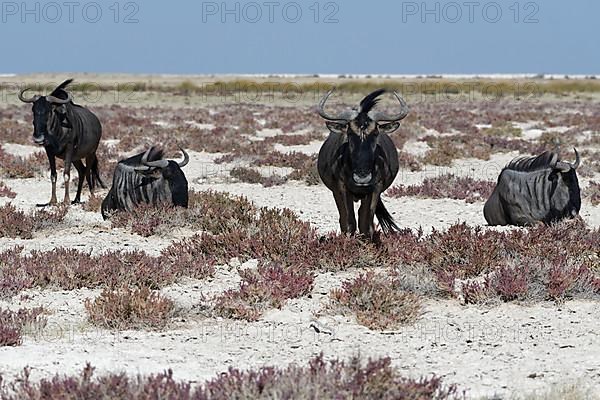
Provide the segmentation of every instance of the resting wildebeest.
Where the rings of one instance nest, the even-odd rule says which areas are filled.
[[[95,154],[102,134],[101,124],[97,117],[89,110],[73,103],[71,95],[65,90],[73,79],[69,79],[61,84],[48,96],[37,95],[25,99],[24,94],[29,88],[21,90],[18,96],[21,101],[27,103],[32,103],[34,132],[33,139],[36,144],[44,146],[49,161],[51,173],[52,191],[50,202],[46,204],[38,204],[38,206],[55,205],[57,201],[56,196],[56,182],[57,178],[56,165],[56,157],[64,160],[64,180],[65,186],[64,203],[70,203],[69,188],[71,163],[77,169],[79,177],[77,193],[73,204],[80,202],[80,197],[83,185],[84,177],[87,181],[91,194],[95,186],[96,180],[103,188],[105,187],[99,176],[98,165],[98,160]],[[85,158],[85,166],[81,160]]]
[[[189,161],[189,155],[182,149],[184,160],[180,163],[163,159],[163,151],[153,146],[145,152],[141,153],[119,162],[114,172],[112,187],[102,203],[101,210],[103,218],[107,219],[112,211],[121,210],[132,211],[139,203],[145,203],[155,205],[162,203],[167,203],[188,208],[188,182],[181,168],[187,165]]]
[[[577,216],[581,205],[580,190],[576,170],[580,164],[580,157],[575,148],[576,160],[574,164],[561,161],[556,153],[547,151],[536,157],[519,157],[512,160],[501,172],[496,187],[484,207],[484,216],[489,225],[515,225],[522,226],[540,223],[548,224],[566,218],[573,218]]]
[[[372,238],[374,232],[373,221],[375,214],[385,234],[399,229],[386,209],[380,197],[381,193],[391,185],[399,170],[398,154],[394,144],[388,135],[399,127],[399,121],[407,116],[408,108],[403,99],[395,92],[392,92],[400,104],[400,111],[392,115],[373,111],[385,89],[380,89],[366,96],[360,103],[359,108],[332,115],[325,112],[325,105],[332,92],[327,93],[320,102],[318,109],[320,116],[325,119],[330,133],[319,152],[317,165],[319,174],[324,184],[332,191],[340,216],[339,220],[342,233],[356,233],[356,221],[354,213],[354,201],[362,201],[358,212],[359,228],[361,234]]]

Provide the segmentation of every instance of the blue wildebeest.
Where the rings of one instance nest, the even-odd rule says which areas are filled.
[[[38,204],[38,206],[55,205],[57,201],[56,196],[56,182],[57,178],[56,161],[57,157],[64,160],[64,182],[65,186],[64,203],[70,203],[69,188],[71,163],[77,169],[79,177],[77,193],[72,203],[79,203],[84,179],[87,179],[91,194],[97,181],[104,189],[104,184],[100,178],[96,153],[102,133],[101,124],[97,117],[89,110],[73,103],[71,95],[65,90],[73,79],[69,79],[61,84],[48,96],[37,95],[25,99],[24,94],[28,89],[21,90],[18,96],[21,101],[27,103],[32,103],[34,132],[33,139],[36,144],[44,146],[49,161],[51,173],[52,191],[50,202],[46,204]],[[85,158],[86,163],[81,162]]]
[[[405,102],[397,93],[393,92],[400,105],[399,111],[391,115],[381,112],[375,112],[374,108],[386,90],[380,89],[368,95],[361,101],[358,109],[349,110],[336,115],[330,115],[325,110],[326,103],[332,92],[327,93],[320,102],[318,109],[320,116],[325,119],[330,133],[320,150],[317,165],[319,174],[324,184],[332,191],[339,214],[339,221],[342,232],[352,234],[356,232],[356,221],[354,211],[354,202],[362,201],[358,212],[358,227],[361,234],[372,239],[374,231],[373,222],[375,214],[385,234],[398,228],[381,200],[381,193],[391,185],[399,170],[398,154],[395,145],[388,135],[399,127],[399,121],[407,116],[408,108]]]
[[[580,157],[575,148],[576,160],[574,164],[561,161],[556,153],[547,151],[536,157],[519,157],[512,160],[501,172],[494,190],[484,207],[484,216],[489,225],[509,225],[526,226],[541,223],[548,224],[566,218],[573,218],[578,215],[581,205],[580,190],[576,170],[580,164]]]
[[[189,155],[182,149],[184,160],[180,163],[170,160],[163,159],[163,151],[154,146],[144,152],[119,162],[114,172],[112,186],[102,203],[101,210],[103,218],[107,219],[111,212],[118,210],[132,211],[137,205],[142,203],[154,205],[165,203],[188,208],[188,182],[181,168],[187,165],[189,161]]]

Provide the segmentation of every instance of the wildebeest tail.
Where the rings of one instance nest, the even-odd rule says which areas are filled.
[[[95,187],[97,182],[102,188],[106,188],[106,187],[101,178],[99,173],[98,158],[94,156],[94,160],[92,164],[91,169],[92,187]]]
[[[395,231],[399,231],[400,229],[395,223],[391,215],[385,207],[382,200],[380,198],[376,207],[375,214],[384,233],[385,234]]]

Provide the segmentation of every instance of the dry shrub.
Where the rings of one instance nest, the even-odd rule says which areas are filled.
[[[396,282],[388,276],[367,272],[351,280],[345,281],[340,289],[334,289],[331,294],[331,306],[334,310],[344,313],[351,313],[355,314],[358,322],[368,328],[378,330],[395,329],[407,324],[413,323],[421,313],[421,301],[417,295],[398,288]]]
[[[594,181],[590,181],[588,186],[585,190],[585,197],[589,199],[593,206],[596,206],[600,204],[600,183],[598,183]]]
[[[413,172],[417,171],[421,171],[423,167],[420,162],[416,157],[409,153],[404,151],[399,151],[398,154],[399,167],[408,169]]]
[[[33,212],[27,213],[18,209],[10,203],[0,207],[0,237],[4,237],[30,239],[33,237],[33,233],[53,226],[63,221],[68,211],[68,207],[61,206],[48,210],[37,210]]]
[[[385,193],[391,197],[397,197],[414,196],[424,198],[431,198],[436,199],[447,198],[459,200],[464,200],[469,203],[486,200],[491,194],[495,186],[495,182],[476,180],[470,177],[457,177],[452,174],[447,174],[431,178],[425,178],[420,185],[414,185],[406,186],[402,185],[394,186]]]
[[[11,199],[16,197],[16,193],[12,191],[10,187],[7,186],[4,182],[0,181],[0,197],[4,197],[11,198]]]
[[[94,256],[71,249],[56,248],[50,251],[32,251],[30,255],[21,255],[22,246],[0,253],[0,296],[11,296],[26,288],[38,287],[43,288],[57,288],[72,290],[84,287],[93,288],[103,287],[110,288],[118,288],[126,285],[156,289],[174,283],[178,278],[185,277],[206,278],[214,273],[214,262],[198,259],[188,263],[182,263],[179,257],[172,255],[178,251],[168,247],[160,257],[152,257],[143,252],[109,252]]]
[[[22,339],[24,331],[29,330],[38,329],[42,327],[46,324],[46,319],[39,316],[46,311],[41,307],[37,308],[31,309],[21,309],[15,312],[13,311],[0,309],[0,347],[7,346],[18,346],[22,344]]]
[[[94,195],[89,197],[87,201],[82,204],[82,209],[89,212],[100,212],[101,206],[103,199],[103,198],[97,195]]]
[[[227,371],[208,381],[203,382],[192,389],[191,383],[175,382],[172,370],[145,377],[130,378],[124,373],[94,377],[94,368],[88,363],[79,376],[56,376],[51,379],[44,378],[38,381],[30,380],[30,370],[26,368],[18,379],[0,387],[0,400],[71,399],[112,399],[133,400],[172,399],[221,400],[234,399],[361,399],[444,400],[461,398],[455,385],[443,385],[441,378],[434,377],[416,379],[403,377],[392,365],[391,358],[370,359],[365,362],[357,355],[346,361],[334,360],[326,361],[322,353],[308,361],[306,366],[291,364],[285,368],[265,367],[254,370],[241,371],[232,367]]]
[[[522,131],[520,128],[516,127],[511,123],[506,121],[502,121],[501,123],[494,124],[489,128],[485,128],[481,130],[481,134],[488,136],[507,137],[505,136],[512,137],[521,137]]]
[[[174,303],[170,299],[166,298],[146,287],[135,289],[125,287],[115,290],[104,289],[98,298],[93,300],[87,299],[84,304],[88,315],[88,319],[92,324],[109,329],[137,329],[146,328],[161,329],[165,327],[173,313]]]
[[[48,167],[48,162],[46,154],[41,152],[37,152],[27,157],[15,156],[5,151],[0,147],[0,176],[11,179],[19,179],[32,178],[45,172]]]
[[[187,209],[166,204],[155,205],[141,204],[130,212],[123,211],[114,213],[111,217],[111,226],[116,227],[130,227],[134,233],[144,236],[149,236],[163,232],[169,232],[178,227],[185,227],[196,230],[209,231],[218,234],[244,229],[254,221],[257,210],[255,206],[244,197],[235,197],[228,194],[210,191],[198,192],[190,191],[189,196],[189,204]]]
[[[217,315],[225,318],[240,319],[255,321],[267,310],[273,308],[280,309],[288,299],[301,297],[308,294],[312,290],[314,278],[312,274],[304,270],[275,264],[259,265],[256,270],[248,269],[239,271],[242,278],[239,289],[229,290],[218,297],[215,302],[214,311]]]
[[[283,176],[275,175],[263,176],[257,171],[251,168],[241,167],[235,167],[230,172],[230,176],[231,176],[239,181],[254,184],[260,184],[265,187],[269,187],[281,185],[287,183],[287,177]]]
[[[262,184],[264,178],[259,172],[253,169],[244,167],[235,167],[230,172],[230,176],[242,182],[254,184]]]

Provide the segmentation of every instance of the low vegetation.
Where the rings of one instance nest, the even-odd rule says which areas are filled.
[[[0,197],[6,197],[12,199],[16,197],[16,193],[9,187],[4,183],[5,182],[0,181]]]
[[[239,288],[226,291],[216,299],[214,308],[216,315],[226,318],[239,319],[256,322],[265,311],[275,308],[280,309],[288,299],[305,296],[311,291],[314,278],[312,274],[301,269],[296,270],[292,267],[273,264],[259,266],[256,270],[252,269],[239,270],[242,280]]]
[[[403,325],[411,324],[417,319],[421,312],[421,299],[413,293],[403,290],[395,280],[386,275],[367,272],[351,280],[345,281],[340,289],[333,290],[331,294],[331,307],[333,311],[345,314],[354,314],[359,323],[371,329],[382,330],[391,330],[399,328]]]
[[[17,346],[21,345],[24,332],[37,330],[42,328],[46,323],[46,319],[41,316],[44,312],[44,308],[38,307],[40,308],[28,309],[19,309],[18,312],[0,308],[0,347],[7,346]]]
[[[243,399],[370,399],[443,400],[460,398],[458,388],[453,385],[444,385],[441,379],[435,376],[417,379],[402,377],[389,358],[383,358],[364,361],[357,356],[345,361],[336,360],[326,361],[322,354],[308,361],[306,366],[291,365],[283,368],[269,367],[253,370],[244,371],[233,368],[192,388],[189,383],[176,381],[171,370],[156,375],[128,377],[125,373],[95,376],[93,367],[88,363],[79,376],[56,376],[51,379],[44,378],[37,382],[30,378],[30,369],[25,369],[19,379],[0,387],[0,400],[69,399],[91,398],[98,399],[187,399],[210,400]]]
[[[413,196],[423,198],[443,199],[447,198],[461,200],[471,203],[478,201],[485,201],[491,194],[495,186],[495,182],[477,180],[470,177],[458,177],[451,174],[447,174],[429,178],[425,178],[421,184],[408,186],[402,185],[398,185],[391,188],[385,194],[391,197],[400,197]]]
[[[171,300],[153,291],[148,287],[134,288],[124,287],[116,290],[104,289],[100,295],[94,300],[87,299],[84,304],[88,315],[88,320],[93,324],[100,327],[111,329],[140,329],[144,328],[157,329],[164,328],[173,314],[175,304]]]
[[[55,225],[63,221],[67,213],[68,208],[64,206],[57,207],[47,210],[38,210],[31,212],[25,212],[17,208],[10,203],[0,207],[0,237],[31,239],[33,237],[33,233]]]

